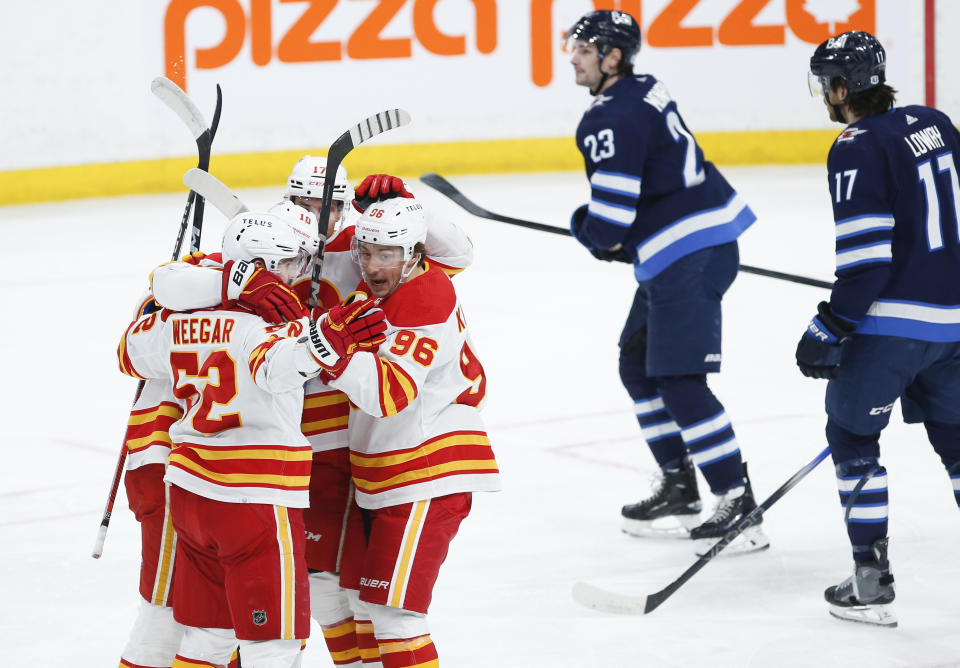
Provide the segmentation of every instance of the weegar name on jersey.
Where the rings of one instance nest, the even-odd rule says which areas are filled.
[[[230,336],[236,322],[231,318],[191,317],[175,320],[171,329],[174,345],[219,344],[225,344],[230,343]]]

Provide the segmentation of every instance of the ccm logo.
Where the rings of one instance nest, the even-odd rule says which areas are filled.
[[[894,401],[887,405],[879,407],[871,408],[868,415],[874,416],[878,416],[887,413],[891,412],[896,402]]]
[[[240,53],[249,34],[251,59],[256,66],[265,66],[276,56],[277,60],[288,63],[338,61],[345,56],[354,59],[411,58],[415,39],[426,51],[443,56],[465,55],[467,36],[442,33],[434,21],[434,9],[440,0],[413,0],[412,37],[384,38],[380,35],[408,2],[404,0],[367,0],[368,11],[345,40],[311,40],[334,9],[341,5],[346,11],[360,3],[334,0],[244,0],[170,0],[164,19],[164,40],[166,76],[186,91],[186,23],[188,15],[198,7],[213,8],[221,14],[226,25],[220,44],[199,46],[195,52],[195,64],[198,69],[215,69],[233,62]],[[462,4],[472,4],[477,52],[491,54],[497,47],[497,0],[470,0]],[[273,39],[273,12],[280,5],[294,2],[304,5],[301,15],[283,33],[275,45]]]

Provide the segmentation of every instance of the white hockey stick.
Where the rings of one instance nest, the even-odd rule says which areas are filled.
[[[194,192],[203,197],[212,204],[225,216],[230,219],[241,213],[249,211],[249,209],[232,190],[216,177],[206,171],[196,168],[191,168],[183,175],[183,183]]]

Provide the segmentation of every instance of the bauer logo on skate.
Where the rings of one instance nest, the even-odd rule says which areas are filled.
[[[281,63],[332,62],[347,60],[411,59],[418,50],[437,56],[471,59],[496,53],[499,35],[498,13],[516,13],[516,0],[462,0],[461,5],[472,5],[472,10],[446,15],[435,0],[360,3],[334,0],[323,3],[299,3],[297,8],[284,7],[284,0],[169,0],[164,14],[163,29],[165,75],[188,92],[187,62],[199,69],[220,69],[247,55],[256,67],[263,67],[275,60]],[[594,8],[617,9],[644,21],[644,41],[649,47],[782,46],[794,38],[816,45],[838,33],[850,30],[875,31],[876,0],[842,2],[799,0],[742,0],[726,3],[725,14],[708,15],[718,3],[705,0],[672,0],[656,3],[639,0],[593,0]],[[529,0],[528,7],[530,71],[533,84],[547,87],[552,81],[559,34],[568,26],[554,22],[568,20],[555,15],[554,0]],[[187,20],[196,9],[219,12],[224,26],[219,43],[187,44]],[[770,5],[785,4],[785,22],[757,24],[757,17]],[[441,14],[443,29],[438,25],[437,14]]]

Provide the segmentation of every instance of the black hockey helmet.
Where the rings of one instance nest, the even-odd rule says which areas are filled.
[[[877,86],[885,82],[885,50],[875,36],[865,31],[849,31],[828,39],[817,47],[810,61],[811,84],[816,80],[822,93],[828,91],[833,80],[838,77],[843,79],[850,93],[857,93]]]
[[[631,63],[640,48],[641,37],[639,25],[632,15],[625,12],[612,10],[597,10],[585,14],[565,33],[565,40],[582,40],[596,45],[601,59],[605,57],[612,48],[621,48],[624,63]]]

